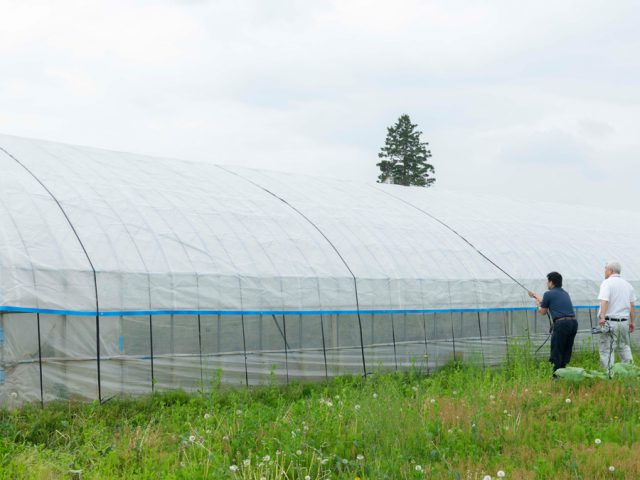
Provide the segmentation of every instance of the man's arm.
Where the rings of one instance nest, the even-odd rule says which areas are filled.
[[[635,302],[631,302],[630,305],[630,311],[629,330],[632,334],[635,329]]]
[[[607,313],[608,307],[609,302],[606,300],[600,300],[600,307],[599,324],[601,327],[604,326],[605,322],[605,317]]]
[[[546,315],[548,310],[547,308],[542,308],[541,305],[542,299],[540,295],[532,291],[528,291],[528,293],[529,297],[534,298],[538,309],[538,313],[542,315]]]

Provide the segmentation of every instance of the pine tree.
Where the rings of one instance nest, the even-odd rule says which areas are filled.
[[[385,142],[378,156],[381,160],[377,165],[380,169],[381,173],[378,178],[378,183],[390,183],[408,186],[413,185],[428,187],[435,183],[435,169],[427,160],[432,156],[430,150],[425,149],[429,143],[420,141],[421,131],[416,130],[417,124],[412,124],[409,115],[403,114],[399,118],[396,124],[389,128]]]

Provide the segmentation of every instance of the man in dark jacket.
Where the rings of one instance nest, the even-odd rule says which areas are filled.
[[[554,377],[556,369],[563,368],[569,363],[571,356],[575,337],[577,333],[578,325],[570,296],[562,287],[562,276],[557,272],[552,272],[547,275],[547,285],[548,289],[542,297],[538,294],[532,291],[528,292],[529,296],[535,299],[538,311],[541,315],[545,315],[549,312],[553,320],[553,327],[551,339],[551,349],[550,360],[553,364]]]

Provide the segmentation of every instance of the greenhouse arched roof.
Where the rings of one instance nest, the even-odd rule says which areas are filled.
[[[0,135],[0,310],[96,315],[146,314],[168,312],[254,313],[259,312],[319,312],[450,311],[531,307],[525,291],[506,272],[528,288],[543,290],[545,274],[552,270],[560,271],[576,305],[594,305],[605,260],[616,259],[623,264],[623,275],[638,288],[640,277],[639,213],[546,203],[531,204],[507,199],[441,190],[329,179],[158,158]]]

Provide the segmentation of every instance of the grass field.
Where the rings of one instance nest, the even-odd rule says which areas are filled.
[[[377,375],[366,378],[339,378],[323,384],[275,385],[252,389],[221,389],[213,382],[211,394],[166,393],[138,399],[113,400],[105,404],[54,404],[0,412],[1,478],[116,478],[343,479],[472,479],[499,478],[499,473],[508,479],[579,479],[640,478],[640,390],[637,380],[588,380],[580,384],[550,378],[550,365],[522,353],[510,356],[510,363],[501,368],[485,369],[452,363],[429,377],[414,369],[404,373]],[[579,354],[571,365],[595,368],[598,362],[594,353]]]

